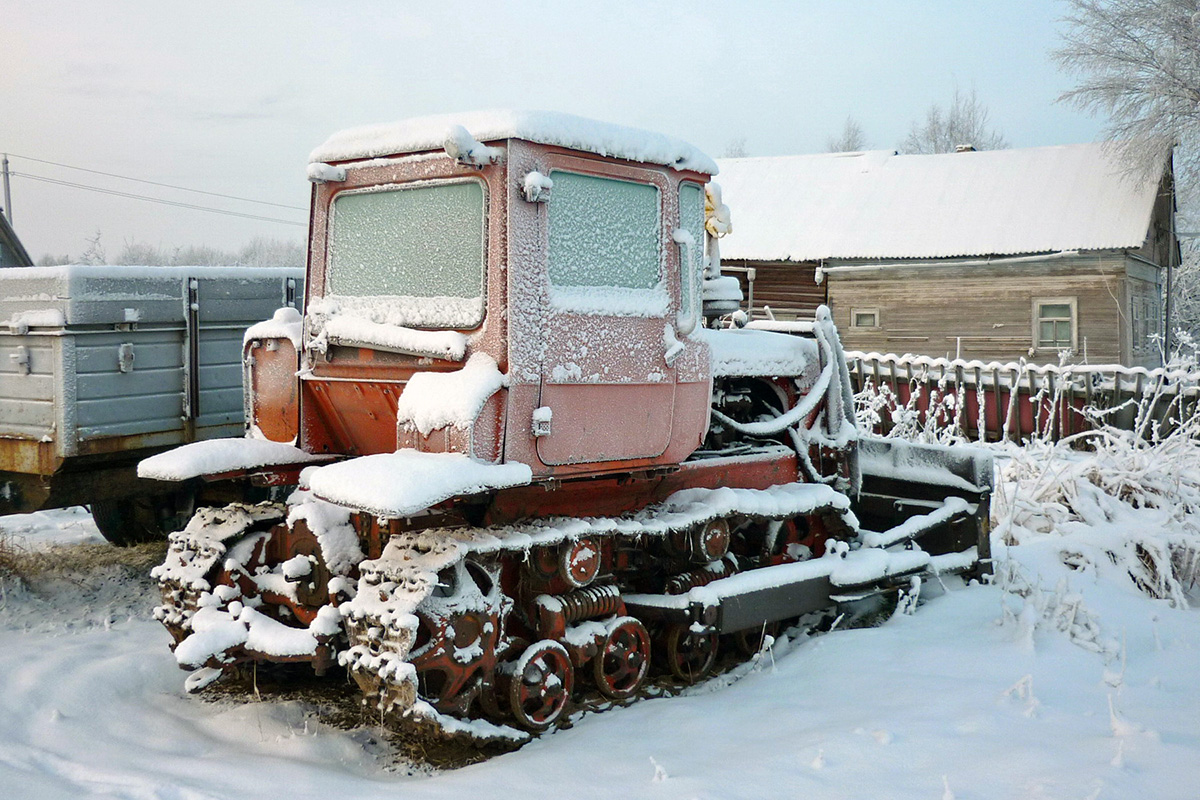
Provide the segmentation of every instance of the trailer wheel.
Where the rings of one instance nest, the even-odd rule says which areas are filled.
[[[130,546],[145,542],[163,539],[170,533],[183,527],[194,512],[194,495],[189,491],[182,491],[167,495],[142,495],[113,499],[93,501],[89,507],[94,521],[102,536],[116,546]]]

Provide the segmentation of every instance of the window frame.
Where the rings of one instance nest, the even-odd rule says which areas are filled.
[[[480,229],[481,255],[481,273],[478,317],[468,323],[448,325],[433,325],[404,321],[403,326],[422,329],[441,330],[465,330],[478,328],[487,317],[488,295],[488,276],[490,263],[490,209],[491,191],[487,180],[474,176],[448,176],[408,181],[391,181],[386,183],[350,188],[337,192],[330,197],[326,210],[324,237],[324,268],[322,278],[322,296],[347,300],[351,305],[355,305],[355,298],[390,297],[420,300],[432,300],[442,296],[396,295],[344,295],[333,292],[333,253],[337,213],[336,204],[342,197],[410,190],[454,184],[475,183],[481,187],[482,199]],[[477,298],[454,298],[473,302]]]
[[[678,183],[676,192],[677,216],[677,228],[685,230],[683,216],[683,191],[685,187],[693,187],[699,191],[701,216],[700,234],[692,249],[696,260],[694,264],[684,265],[685,247],[679,245],[679,308],[682,313],[690,313],[694,305],[698,319],[702,316],[702,303],[703,287],[700,275],[705,256],[706,219],[705,214],[706,186],[694,180],[682,180]]]
[[[1078,309],[1077,296],[1059,296],[1057,297],[1032,297],[1031,313],[1032,319],[1032,340],[1035,351],[1058,352],[1069,347],[1073,352],[1078,352],[1078,341],[1079,337],[1078,322]],[[1064,305],[1069,306],[1070,346],[1056,344],[1044,345],[1040,335],[1041,322],[1046,321],[1060,322],[1064,320],[1060,317],[1042,317],[1041,306]]]
[[[852,307],[850,310],[850,329],[857,330],[869,330],[876,331],[882,329],[880,312],[879,307]],[[858,325],[858,317],[860,314],[864,315],[869,314],[874,317],[874,324],[869,326]]]
[[[673,303],[670,248],[675,247],[666,230],[668,196],[676,184],[658,171],[639,166],[601,162],[572,153],[549,153],[538,169],[549,176],[559,171],[650,186],[658,192],[657,267],[658,280],[654,287],[633,289],[618,287],[564,287],[553,284],[550,277],[549,246],[551,208],[555,201],[554,190],[546,203],[538,204],[542,227],[543,259],[543,276],[551,313],[600,317],[614,317],[668,319]],[[605,299],[597,305],[594,299],[597,295]]]

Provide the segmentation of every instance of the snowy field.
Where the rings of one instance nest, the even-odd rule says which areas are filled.
[[[1104,554],[1120,530],[1151,531],[1173,525],[1160,509],[1124,509],[1105,524],[1069,523],[1053,536],[1026,531],[1000,557],[1004,585],[931,586],[915,616],[896,616],[882,625],[780,643],[741,678],[719,677],[683,696],[651,700],[579,720],[576,724],[488,762],[445,772],[399,765],[370,729],[331,729],[299,702],[205,702],[186,695],[163,628],[149,617],[155,599],[150,583],[132,568],[110,565],[22,584],[0,580],[0,796],[7,798],[129,798],[139,800],[208,800],[218,798],[576,797],[685,798],[1155,798],[1200,798],[1200,610],[1150,597]],[[0,518],[0,531],[24,548],[64,543],[77,550],[101,541],[85,512],[68,510]],[[1006,526],[1032,523],[1014,513]]]

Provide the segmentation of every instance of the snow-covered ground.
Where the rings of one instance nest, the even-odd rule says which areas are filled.
[[[96,527],[88,510],[82,506],[20,515],[0,516],[0,535],[6,536],[15,547],[31,549],[42,548],[56,544],[66,545],[88,543],[97,544],[105,541]]]
[[[327,727],[300,702],[207,702],[183,694],[183,676],[167,648],[168,635],[148,614],[155,601],[148,582],[116,567],[98,568],[88,579],[61,579],[23,589],[8,581],[0,603],[0,795],[6,798],[133,798],[137,800],[209,800],[213,798],[582,797],[681,798],[1147,798],[1197,798],[1200,787],[1200,611],[1149,598],[1120,571],[1100,564],[1071,569],[1062,564],[1064,537],[1035,537],[1002,553],[1007,585],[931,587],[916,615],[895,617],[882,625],[780,643],[758,668],[736,681],[720,677],[684,696],[646,701],[598,715],[485,763],[445,772],[398,767],[370,728],[348,731]],[[80,511],[0,518],[0,529],[34,547],[45,541],[90,542],[98,538]],[[1119,521],[1143,532],[1164,521],[1145,509]],[[1085,555],[1112,531],[1075,531]]]

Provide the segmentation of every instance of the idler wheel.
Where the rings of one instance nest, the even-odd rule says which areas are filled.
[[[733,639],[739,652],[748,657],[756,655],[762,648],[766,636],[777,637],[780,629],[779,624],[772,622],[761,626],[742,630],[733,634]]]
[[[543,639],[526,649],[515,663],[509,690],[510,709],[518,724],[528,730],[539,731],[549,728],[563,713],[573,688],[574,672],[567,650],[561,643]]]
[[[716,632],[698,633],[691,630],[690,625],[683,623],[675,623],[666,628],[666,653],[668,668],[675,677],[689,684],[696,683],[708,676],[714,667],[718,646],[718,636]]]
[[[608,698],[618,700],[629,698],[638,692],[648,675],[650,660],[651,643],[648,631],[640,621],[631,617],[624,617],[616,621],[593,660],[593,675],[599,691]]]

